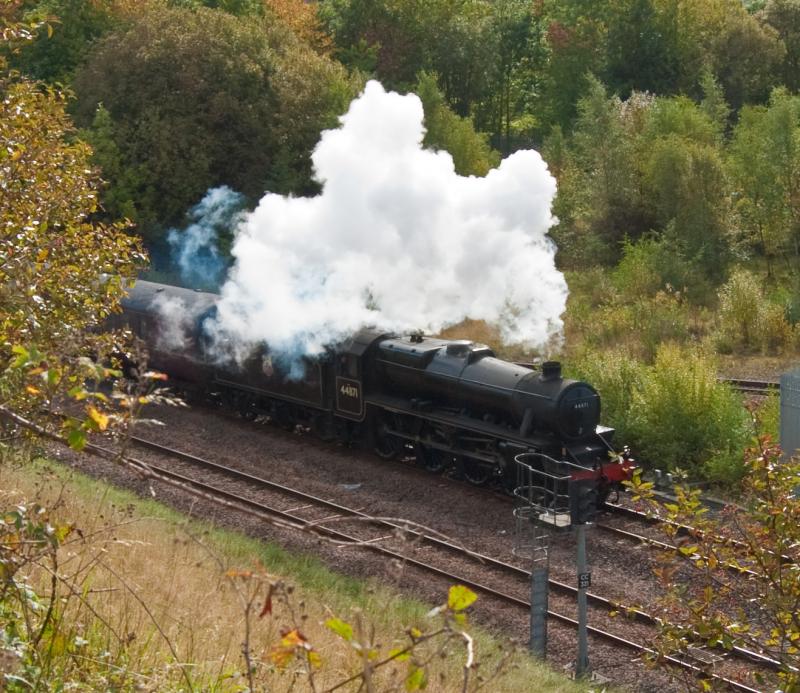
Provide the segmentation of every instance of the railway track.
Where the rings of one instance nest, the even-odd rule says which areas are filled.
[[[293,498],[295,504],[287,509],[250,498],[177,471],[171,463],[169,468],[129,457],[131,464],[152,470],[159,477],[172,480],[182,487],[194,489],[204,496],[227,507],[261,519],[279,519],[283,526],[316,533],[342,545],[364,549],[455,583],[463,584],[478,592],[527,612],[531,605],[526,598],[496,588],[467,569],[457,573],[437,566],[430,560],[420,560],[387,545],[399,538],[402,546],[423,544],[440,553],[445,550],[474,564],[517,577],[523,595],[529,590],[530,571],[468,549],[408,525],[370,516],[362,512],[259,477],[254,476],[141,438],[133,438],[135,445],[222,477],[228,483],[233,480]],[[774,670],[779,664],[764,655],[739,648],[718,660],[714,671],[708,671],[702,658],[688,654],[665,658],[669,663],[732,690],[750,693],[757,690],[742,682],[751,666],[742,666],[743,661],[764,670]],[[634,639],[593,625],[588,629],[591,637],[642,656],[656,653],[645,644],[653,633]],[[611,610],[628,614],[631,619],[650,628],[658,625],[657,619],[643,611],[593,593],[588,596],[591,607],[607,616]],[[560,595],[574,603],[577,588],[555,580],[550,580],[551,604],[553,595]],[[569,610],[569,604],[557,610],[548,610],[549,619],[577,629],[577,621],[563,612]],[[117,453],[90,443],[86,450],[102,457],[117,458]],[[330,523],[341,523],[346,519],[357,521],[359,532],[331,528]],[[368,525],[379,530],[379,535],[365,536],[361,529]],[[59,437],[43,432],[53,439]]]
[[[780,383],[776,381],[751,380],[722,377],[719,380],[728,384],[735,389],[743,393],[749,394],[766,395],[771,393],[780,391]]]
[[[358,510],[243,472],[140,438],[134,438],[135,445],[179,459],[199,468],[288,496],[302,504],[287,511],[222,490],[169,469],[157,468],[158,473],[170,475],[184,483],[198,486],[210,494],[219,494],[229,502],[257,515],[277,516],[294,526],[323,535],[343,545],[357,546],[460,584],[526,611],[530,611],[530,603],[527,599],[491,587],[486,580],[471,576],[468,568],[458,574],[438,567],[429,561],[413,558],[395,548],[387,548],[387,544],[400,537],[405,544],[425,545],[439,552],[445,551],[477,564],[518,578],[522,592],[527,589],[530,575],[528,570],[474,551],[406,524],[371,516]],[[633,620],[652,627],[660,624],[651,614],[590,592],[587,599],[596,610],[624,612]],[[653,652],[648,646],[601,628],[591,627],[588,632],[599,639],[641,654]],[[699,676],[710,676],[733,690],[750,691],[755,690],[731,677],[705,672],[699,665],[677,657],[669,660],[672,664],[689,670]],[[779,663],[761,654],[739,648],[732,651],[732,657],[773,671]],[[360,529],[367,524],[380,531],[378,536],[365,537],[361,531],[355,534],[330,527],[329,523],[340,523],[347,518],[358,521]],[[575,599],[578,591],[576,587],[551,579],[550,588],[553,593]],[[547,614],[552,620],[577,628],[575,619],[551,609]],[[304,518],[297,511],[307,511],[312,508],[328,513],[319,518]]]

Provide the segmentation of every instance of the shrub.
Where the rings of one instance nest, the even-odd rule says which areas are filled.
[[[652,235],[641,239],[635,243],[626,242],[623,247],[623,257],[613,272],[612,276],[614,284],[626,301],[634,301],[646,296],[652,296],[661,291],[679,290],[683,294],[687,294],[692,302],[707,304],[714,294],[710,284],[708,273],[696,259],[687,259],[687,254],[673,224],[661,236]]]
[[[648,365],[620,352],[584,355],[573,364],[573,374],[592,383],[599,390],[603,405],[602,422],[617,429],[617,445],[627,444],[632,447],[637,458],[647,464],[672,471],[684,470],[694,479],[704,479],[732,487],[743,475],[742,453],[748,438],[748,419],[740,398],[730,387],[718,381],[714,361],[700,353],[672,345],[663,345],[657,352],[654,364]]]
[[[740,396],[727,385],[717,380],[715,362],[703,354],[668,345],[659,349],[653,366],[646,370],[640,389],[635,392],[629,418],[631,438],[642,458],[657,466],[671,470],[686,470],[694,477],[727,484],[734,484],[743,473],[742,453],[748,438],[748,421]]]
[[[793,343],[794,331],[786,317],[786,311],[783,305],[768,300],[754,274],[746,270],[736,270],[719,291],[719,318],[714,337],[714,344],[719,351],[726,353],[757,350],[767,353],[777,353]]]
[[[757,324],[757,343],[763,353],[778,353],[792,343],[794,330],[787,320],[784,307],[778,304],[761,302]]]
[[[686,281],[686,263],[669,240],[663,237],[648,237],[633,243],[626,241],[623,247],[623,256],[619,264],[613,272],[613,282],[623,296],[631,300],[647,295],[653,295],[669,286],[682,288]]]
[[[624,303],[617,299],[588,313],[582,326],[582,335],[587,346],[598,349],[610,346],[617,347],[625,347],[630,353],[635,354],[648,362],[652,361],[659,345],[670,341],[684,341],[690,330],[690,308],[680,292],[670,290],[658,291],[654,296],[643,296],[632,302]]]
[[[779,441],[780,435],[780,396],[777,391],[772,390],[768,395],[753,412],[756,422],[757,430],[768,436],[774,441]]]

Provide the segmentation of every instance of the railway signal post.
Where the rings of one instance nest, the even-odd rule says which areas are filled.
[[[587,596],[586,592],[591,582],[591,575],[587,570],[585,535],[586,529],[586,524],[577,524],[576,529],[577,552],[578,592],[577,602],[578,606],[578,648],[575,672],[576,677],[584,676],[590,672],[588,653],[587,622]]]
[[[587,568],[586,541],[586,527],[594,521],[597,510],[597,495],[596,486],[593,481],[585,480],[571,480],[569,484],[569,491],[571,518],[571,522],[575,529],[576,533],[577,555],[576,560],[578,584],[578,649],[575,673],[576,677],[587,675],[590,671],[588,655],[587,616],[587,590],[591,584],[591,574]]]
[[[571,521],[575,528],[576,533],[577,555],[576,559],[578,584],[578,649],[575,673],[577,677],[583,676],[589,673],[587,625],[587,590],[591,584],[591,574],[587,568],[586,541],[586,527],[594,521],[597,510],[597,497],[596,486],[592,480],[571,480],[569,484],[569,490]]]
[[[532,562],[531,575],[530,652],[542,658],[546,657],[549,589],[549,559],[548,548],[549,530],[568,530],[571,526],[569,486],[570,471],[564,468],[564,463],[539,453],[524,453],[515,457],[517,468],[517,482],[513,493],[518,502],[514,512],[516,523],[515,554],[530,558]]]

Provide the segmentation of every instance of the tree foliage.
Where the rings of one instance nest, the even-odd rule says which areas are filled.
[[[781,255],[792,255],[796,264],[800,256],[800,99],[781,89],[773,92],[768,107],[753,106],[743,108],[729,148],[729,161],[736,192],[736,210],[744,240],[766,258],[769,271],[775,258]]]
[[[651,511],[673,523],[660,525],[680,551],[664,556],[656,571],[666,589],[660,612],[663,624],[657,647],[658,655],[671,655],[690,646],[720,647],[726,651],[738,646],[765,654],[780,663],[779,684],[769,687],[794,692],[800,687],[800,572],[796,569],[800,558],[800,502],[796,493],[800,485],[800,466],[797,459],[781,459],[781,450],[764,435],[754,440],[745,457],[746,473],[742,480],[740,505],[713,515],[700,500],[699,493],[679,487],[675,503],[662,504],[652,499],[652,486],[636,478],[632,490],[649,502]],[[678,524],[695,528],[688,537],[678,535]],[[756,676],[755,684],[760,688],[769,684]],[[687,569],[690,573],[685,579],[680,576]],[[731,566],[747,573],[739,575]],[[692,687],[701,685],[695,680]]]
[[[97,131],[88,137],[107,152],[115,147],[119,154],[119,170],[108,171],[113,194],[128,201],[144,233],[152,232],[154,226],[178,221],[209,187],[226,184],[256,200],[264,191],[312,193],[310,153],[322,129],[333,125],[355,91],[342,69],[301,43],[288,28],[274,20],[251,17],[244,19],[209,9],[186,10],[155,7],[144,10],[131,26],[106,37],[76,77],[77,112],[81,125]],[[101,104],[109,116],[97,112]]]
[[[499,163],[499,156],[489,147],[486,136],[476,132],[470,120],[458,116],[450,109],[438,88],[434,76],[422,73],[415,89],[424,106],[426,132],[423,144],[429,147],[447,150],[453,157],[456,172],[462,175],[485,175]]]
[[[98,334],[100,326],[119,305],[125,278],[132,277],[145,260],[138,241],[119,223],[104,224],[96,221],[100,181],[89,162],[91,151],[87,145],[74,139],[74,130],[65,110],[65,97],[59,92],[8,73],[0,76],[3,97],[0,108],[0,305],[0,405],[6,414],[9,408],[36,413],[68,398],[89,399],[86,420],[66,420],[65,427],[75,448],[82,445],[89,430],[105,430],[112,420],[106,412],[107,396],[85,390],[84,378],[103,379],[111,370],[93,359],[111,351],[111,339]],[[11,21],[5,36],[6,40],[32,39],[27,28]],[[122,393],[115,401],[131,403]]]
[[[117,12],[117,0],[44,0],[35,5],[28,13],[32,18],[47,18],[51,23],[50,31],[39,33],[29,47],[16,58],[13,65],[30,77],[52,83],[70,84],[75,70],[91,49],[94,42],[120,22],[122,18]]]
[[[97,210],[99,180],[88,174],[90,149],[81,142],[68,143],[65,138],[73,131],[64,109],[64,97],[25,81],[6,85],[0,109],[0,178],[3,187],[0,198],[0,301],[4,308],[0,320],[4,367],[8,366],[14,344],[36,344],[43,353],[62,354],[79,345],[83,331],[100,325],[114,307],[121,294],[120,278],[131,275],[143,258],[135,238],[125,233],[123,225],[95,223],[91,217]],[[102,281],[104,274],[111,275],[117,279]],[[5,392],[3,397],[11,397],[14,392]]]

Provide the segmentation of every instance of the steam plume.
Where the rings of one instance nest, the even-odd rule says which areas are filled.
[[[566,281],[554,264],[555,246],[545,234],[554,222],[550,208],[557,186],[537,151],[520,151],[510,156],[484,178],[458,176],[450,154],[423,149],[423,108],[417,96],[388,93],[373,80],[341,119],[341,128],[324,132],[313,156],[315,175],[324,188],[316,198],[296,198],[267,193],[239,225],[232,250],[234,263],[222,288],[216,329],[243,344],[267,341],[275,352],[315,354],[366,325],[401,332],[416,329],[435,332],[466,317],[485,320],[498,326],[505,341],[540,347],[560,333],[567,295]]]
[[[226,269],[226,263],[219,253],[218,240],[221,234],[230,235],[231,230],[239,223],[244,202],[244,197],[225,186],[209,190],[201,201],[190,210],[189,215],[190,224],[183,232],[173,228],[168,232],[167,239],[172,251],[173,258],[180,270],[182,280],[190,287],[217,289]]]

